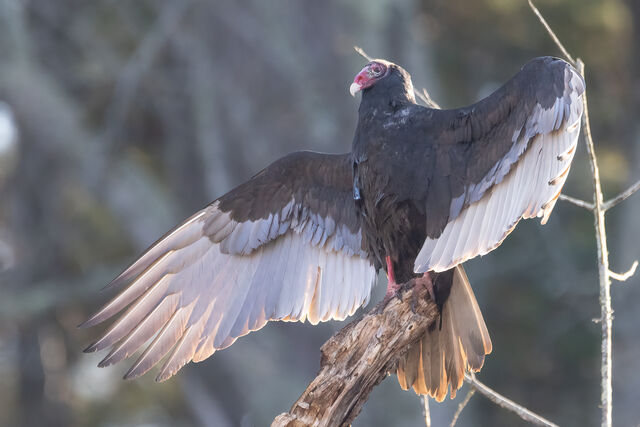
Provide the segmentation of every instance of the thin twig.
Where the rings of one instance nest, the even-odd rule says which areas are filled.
[[[471,388],[466,395],[462,402],[459,404],[450,424],[450,427],[455,427],[455,426],[460,415],[470,400],[473,395],[475,394],[476,390],[475,388]]]
[[[432,108],[441,109],[440,105],[433,100],[430,96],[426,89],[427,88],[423,88],[421,92],[414,92],[417,97],[424,102],[427,106]]]
[[[593,177],[594,199],[595,206],[593,210],[598,254],[599,280],[600,287],[601,323],[602,342],[601,347],[601,400],[602,416],[601,423],[603,427],[611,427],[612,423],[612,329],[613,313],[611,301],[610,284],[611,286],[607,244],[605,224],[605,212],[603,208],[603,198],[598,165],[591,131],[586,91],[583,95],[584,117],[584,134]],[[584,63],[579,59],[576,65],[584,78]]]
[[[369,61],[372,61],[373,58],[368,55],[362,48],[358,46],[354,46],[354,50],[359,54]]]
[[[423,417],[425,422],[425,426],[427,427],[431,427],[431,421],[428,396],[421,395],[420,398],[422,405]]]
[[[536,425],[551,427],[558,427],[557,425],[542,417],[525,408],[493,390],[478,380],[473,375],[465,374],[465,381],[472,387],[480,393],[499,406],[513,412],[523,419]]]
[[[419,99],[426,105],[430,107],[432,106],[430,101],[431,100],[426,97],[420,92],[418,91],[414,91],[415,96]]]
[[[528,3],[533,12],[535,13],[539,20],[545,28],[552,39],[561,51],[565,57],[567,59],[573,64],[577,63],[569,53],[553,31],[548,24],[546,20],[532,2],[532,0],[528,0]]]
[[[611,278],[621,282],[625,281],[634,275],[638,266],[638,260],[636,260],[628,271],[624,273],[616,273],[610,270],[609,274]]]
[[[606,211],[613,207],[617,205],[632,195],[640,189],[640,180],[626,190],[608,201],[604,202],[603,209]]]
[[[593,203],[591,203],[569,196],[562,194],[561,194],[559,198],[560,200],[565,201],[570,203],[588,210],[591,211],[595,208],[594,207]]]

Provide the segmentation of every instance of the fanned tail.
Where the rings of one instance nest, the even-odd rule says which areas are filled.
[[[400,360],[397,371],[398,380],[404,391],[412,387],[417,394],[430,396],[439,401],[444,400],[450,385],[451,389],[451,398],[455,397],[456,391],[461,387],[467,370],[479,371],[484,364],[484,356],[492,351],[492,344],[483,318],[465,272],[461,266],[456,266],[452,274],[441,273],[443,277],[449,277],[452,282],[449,296],[442,307],[441,322],[435,321],[424,336],[410,348]]]

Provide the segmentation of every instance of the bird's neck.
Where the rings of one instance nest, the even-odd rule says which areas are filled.
[[[409,104],[415,104],[415,98],[411,81],[401,85],[395,85],[391,87],[383,85],[377,85],[364,90],[362,94],[362,98],[359,109],[359,117],[389,113],[392,113],[403,106]]]

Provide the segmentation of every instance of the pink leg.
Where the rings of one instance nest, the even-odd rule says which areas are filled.
[[[392,262],[390,256],[387,256],[386,259],[387,271],[388,281],[385,299],[389,299],[394,296],[399,291],[400,285],[396,283],[394,271]]]

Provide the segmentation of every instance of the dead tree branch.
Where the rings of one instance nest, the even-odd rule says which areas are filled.
[[[473,396],[475,394],[476,390],[475,388],[471,388],[467,393],[464,399],[463,400],[458,406],[450,424],[450,427],[455,427],[456,424],[460,415]]]
[[[591,211],[593,210],[594,206],[593,204],[564,194],[561,194],[559,198],[559,199],[570,203],[588,210]]]
[[[429,397],[427,396],[420,396],[420,398],[423,408],[423,417],[425,421],[425,427],[431,427],[431,418],[429,404]]]
[[[374,59],[368,55],[362,48],[358,46],[354,46],[354,50],[363,57],[369,61],[371,61]]]
[[[574,64],[577,62],[574,59],[569,53],[553,31],[550,27],[546,20],[532,2],[532,0],[528,0],[528,4],[541,23],[543,25],[554,42],[561,51],[567,60]]]
[[[628,271],[624,273],[616,273],[610,270],[609,274],[611,278],[622,282],[633,276],[638,266],[638,262],[636,259]]]
[[[415,92],[415,95],[427,105],[428,107],[440,109],[440,105],[433,100],[427,91],[424,87],[421,92]]]
[[[322,346],[321,368],[319,373],[288,412],[280,415],[274,420],[272,427],[319,425],[348,426],[360,412],[372,389],[384,379],[395,367],[399,358],[403,355],[408,347],[422,336],[438,315],[437,307],[428,296],[427,290],[421,285],[406,292],[402,302],[398,298],[391,300],[381,313],[377,314],[380,309],[380,304],[362,318],[347,325]],[[411,280],[407,286],[413,285]]]
[[[361,319],[351,323],[341,330],[322,346],[321,370],[288,412],[279,415],[272,423],[272,427],[297,427],[311,425],[349,425],[359,413],[373,388],[395,369],[398,360],[410,345],[418,340],[438,316],[437,308],[428,296],[428,292],[421,286],[414,288],[411,281],[405,285],[411,289],[404,294],[402,301],[394,298],[380,314],[381,302]],[[525,420],[537,425],[558,427],[553,423],[494,391],[470,375],[466,375],[465,380],[472,387],[498,405],[513,412]]]
[[[465,381],[480,393],[499,406],[500,406],[515,413],[524,420],[532,423],[536,425],[551,427],[558,427],[557,425],[538,415],[496,392],[476,379],[474,375],[467,374],[465,377]]]
[[[606,211],[617,205],[632,195],[640,189],[640,180],[626,190],[621,193],[608,201],[604,203],[603,208]]]

